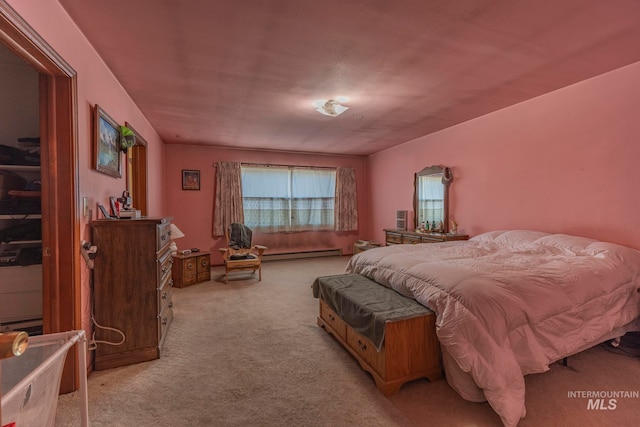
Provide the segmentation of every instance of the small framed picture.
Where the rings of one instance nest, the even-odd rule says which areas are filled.
[[[200,190],[200,170],[182,170],[182,190]]]
[[[98,207],[100,210],[102,214],[105,219],[109,219],[113,217],[111,216],[103,205],[99,204]]]
[[[118,207],[116,203],[116,198],[114,197],[110,197],[109,200],[110,201],[111,215],[114,218],[118,218],[119,216],[119,211]]]
[[[99,105],[95,105],[94,112],[93,140],[94,156],[94,166],[97,171],[117,178],[121,178],[121,161],[120,138],[120,130],[119,126]]]

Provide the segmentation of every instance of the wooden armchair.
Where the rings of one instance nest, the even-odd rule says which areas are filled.
[[[267,247],[260,245],[256,245],[252,244],[252,230],[244,225],[237,223],[233,223],[225,229],[225,236],[228,247],[219,249],[224,261],[225,269],[225,283],[228,283],[228,276],[229,272],[238,271],[258,271],[258,278],[261,282],[261,263],[263,254]]]

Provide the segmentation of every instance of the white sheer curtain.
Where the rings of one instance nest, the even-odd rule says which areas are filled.
[[[248,227],[265,231],[275,231],[288,229],[290,221],[289,214],[290,171],[286,168],[270,167],[246,167],[242,167],[243,205],[245,216],[245,223]]]
[[[334,214],[336,174],[334,170],[318,169],[294,169],[292,172],[292,207],[291,230],[332,230],[334,227]]]
[[[246,226],[268,232],[285,231],[320,230],[334,229],[335,171],[328,169],[321,169],[269,166],[242,166],[243,203]]]

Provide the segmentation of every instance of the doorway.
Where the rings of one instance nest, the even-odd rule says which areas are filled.
[[[132,205],[138,210],[140,210],[142,216],[147,216],[148,212],[147,195],[147,141],[127,122],[124,124],[134,133],[136,140],[136,144],[127,151],[126,175],[127,177],[127,188],[132,198]]]
[[[77,107],[76,73],[4,0],[0,0],[0,42],[38,72],[41,152],[42,271],[43,325],[44,334],[81,329],[80,272],[80,225],[78,196],[77,135],[76,111]],[[61,384],[61,392],[66,393],[77,389],[77,360],[74,352],[70,351],[67,356]]]

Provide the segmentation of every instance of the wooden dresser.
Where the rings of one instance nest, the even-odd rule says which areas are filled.
[[[173,317],[172,304],[172,257],[169,248],[169,235],[171,218],[143,219],[98,220],[91,223],[92,243],[98,248],[94,264],[94,295],[95,341],[122,342],[122,336],[116,332],[105,328],[114,328],[125,334],[125,341],[117,345],[97,343],[94,365],[96,371],[160,358],[161,350]]]
[[[388,229],[384,229],[385,233],[385,245],[402,244],[433,243],[443,242],[447,241],[468,240],[470,236],[461,234],[441,233],[422,233],[408,230]]]
[[[173,254],[174,262],[172,271],[173,279],[173,283],[175,287],[182,288],[194,284],[208,281],[211,279],[210,268],[210,252],[193,252],[188,255]]]

